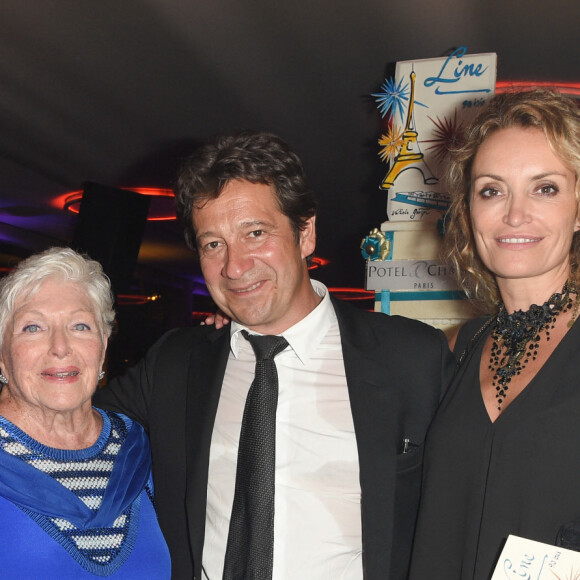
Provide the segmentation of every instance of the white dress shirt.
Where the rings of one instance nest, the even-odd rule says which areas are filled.
[[[291,579],[310,580],[359,580],[363,578],[359,469],[357,448],[345,374],[338,321],[324,284],[312,280],[313,288],[323,299],[310,314],[283,334],[290,345],[275,358],[279,380],[279,396],[276,423],[276,443],[274,541],[273,580]],[[247,394],[254,376],[255,358],[251,345],[241,334],[242,325],[231,323],[231,347],[211,441],[203,567],[204,579],[221,580],[234,493],[238,447],[242,417]]]

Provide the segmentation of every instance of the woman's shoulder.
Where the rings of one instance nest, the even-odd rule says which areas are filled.
[[[124,433],[128,433],[132,431],[138,433],[145,433],[143,426],[138,422],[123,413],[103,409],[96,407],[94,408],[100,413],[103,418],[104,425],[110,425],[111,428],[123,431]],[[106,428],[103,430],[108,432],[111,430]]]
[[[470,320],[458,328],[454,337],[450,335],[450,346],[456,357],[462,356],[462,354],[477,337],[484,333],[485,330],[489,327],[493,317],[489,316],[483,316]]]

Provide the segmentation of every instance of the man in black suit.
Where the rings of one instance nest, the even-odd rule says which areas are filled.
[[[160,523],[171,551],[174,578],[218,579],[222,577],[236,477],[240,429],[246,396],[253,379],[255,356],[244,332],[266,335],[283,335],[289,344],[275,359],[279,385],[275,443],[275,492],[273,562],[273,578],[403,580],[406,576],[419,498],[424,435],[452,372],[451,356],[443,333],[416,321],[361,311],[330,297],[327,288],[308,277],[308,261],[315,248],[316,201],[306,184],[302,163],[283,141],[271,134],[244,132],[214,139],[194,153],[181,170],[176,189],[178,213],[184,222],[187,242],[198,254],[207,286],[218,307],[233,321],[221,330],[211,326],[173,330],[160,339],[136,367],[96,395],[95,404],[127,413],[143,424],[151,437],[154,481]],[[254,578],[248,571],[223,578]]]

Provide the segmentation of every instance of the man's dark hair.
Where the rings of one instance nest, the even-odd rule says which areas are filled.
[[[281,211],[289,218],[297,243],[299,239],[299,233],[305,226],[307,220],[316,214],[317,203],[313,192],[308,188],[302,163],[298,157],[281,138],[272,134],[246,130],[232,134],[218,135],[195,151],[185,162],[180,169],[175,188],[177,214],[184,226],[186,242],[191,249],[196,250],[196,236],[192,219],[193,209],[202,207],[207,201],[217,198],[231,180],[243,180],[256,184],[265,184],[271,186],[275,194]]]

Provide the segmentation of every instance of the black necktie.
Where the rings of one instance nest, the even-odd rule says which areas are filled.
[[[272,578],[274,528],[275,458],[276,414],[278,398],[278,377],[274,357],[289,345],[282,336],[254,335],[242,331],[245,338],[252,344],[256,357],[255,377],[250,388],[245,404],[239,444],[235,491],[226,552],[223,580],[268,580]]]

